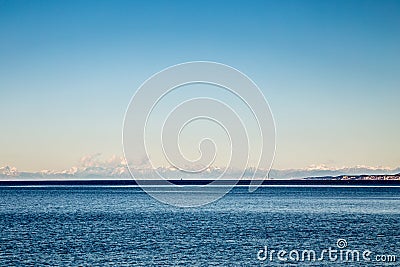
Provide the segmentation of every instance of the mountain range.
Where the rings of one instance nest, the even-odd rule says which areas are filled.
[[[14,180],[25,179],[97,179],[104,178],[127,179],[131,178],[128,168],[124,164],[110,165],[102,165],[95,165],[76,167],[60,171],[44,170],[37,172],[29,172],[19,171],[14,167],[7,166],[0,168],[0,179]],[[294,179],[316,177],[336,177],[348,175],[352,176],[361,175],[389,175],[400,174],[400,168],[369,167],[365,166],[361,166],[337,168],[332,168],[322,165],[301,169],[292,169],[282,170],[272,169],[269,173],[268,177],[272,179]],[[171,179],[189,178],[204,179],[214,179],[218,177],[223,173],[224,169],[215,167],[209,168],[203,172],[194,175],[189,173],[182,172],[174,168],[161,167],[156,169],[162,176]],[[158,178],[150,168],[139,168],[131,171],[135,178],[151,179]],[[226,173],[233,178],[240,177],[241,171],[230,169]],[[255,170],[250,168],[245,170],[243,178],[251,178]],[[266,175],[268,171],[260,171],[262,176]]]

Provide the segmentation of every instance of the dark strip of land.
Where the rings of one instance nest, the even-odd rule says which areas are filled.
[[[138,182],[135,180],[38,180],[4,181],[0,181],[0,186],[124,186],[147,185],[151,186],[166,185],[166,181],[158,180],[142,180]],[[400,186],[400,180],[316,180],[304,180],[300,179],[286,180],[280,180],[266,180],[262,181],[262,185],[267,186],[294,186],[298,185],[301,186],[333,186]],[[170,183],[177,185],[201,186],[213,183],[213,185],[219,186],[230,185],[237,185],[246,186],[250,185],[251,180],[241,180],[237,181],[231,180],[216,181],[212,180],[169,180]]]

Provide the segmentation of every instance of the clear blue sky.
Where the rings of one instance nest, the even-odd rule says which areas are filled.
[[[258,84],[268,99],[277,124],[277,152],[274,168],[300,168],[315,164],[326,164],[331,166],[376,165],[400,167],[400,104],[400,1],[6,1],[0,0],[0,116],[1,122],[0,165],[11,165],[23,170],[62,169],[75,165],[80,157],[99,152],[106,156],[122,154],[121,127],[125,110],[136,88],[151,75],[168,66],[192,60],[209,60],[228,64],[244,72]]]

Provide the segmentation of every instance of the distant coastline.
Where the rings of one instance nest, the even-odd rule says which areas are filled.
[[[400,180],[400,172],[399,174],[391,175],[347,175],[331,176],[315,177],[311,177],[305,178],[303,179],[310,180],[330,180],[351,181],[370,180],[374,181],[395,180]]]
[[[132,175],[141,179],[148,180],[154,180],[159,179],[158,174],[172,180],[188,180],[192,179],[201,180],[209,180],[224,175],[227,179],[231,178],[242,177],[243,180],[252,179],[255,172],[255,168],[249,168],[243,171],[232,169],[225,170],[224,168],[211,167],[203,172],[194,174],[189,173],[185,173],[173,168],[162,167],[155,169],[137,168],[129,171],[126,165],[121,164],[117,166],[88,166],[74,167],[59,171],[50,170],[34,171],[20,171],[15,167],[6,166],[0,168],[0,180],[84,180],[128,180],[132,179]],[[396,168],[382,167],[370,167],[361,165],[353,167],[331,168],[324,166],[314,166],[302,169],[282,169],[258,170],[257,177],[268,177],[275,180],[282,179],[286,180],[299,179],[314,179],[351,180],[395,180],[400,179],[400,167]]]
[[[263,186],[285,185],[314,186],[354,186],[400,186],[400,172],[399,174],[363,175],[350,175],[328,176],[298,178],[286,179],[269,178],[262,181]],[[14,176],[7,176],[0,179],[0,186],[89,186],[137,186],[138,182],[134,179],[130,177],[112,177],[108,176],[98,177],[62,177],[58,176],[52,177],[38,177],[32,176],[28,177]],[[210,184],[224,186],[228,185],[249,186],[252,180],[246,177],[239,180],[229,179],[214,180],[214,179],[200,177],[196,179],[189,179],[182,177],[168,180],[171,183],[177,185],[187,185],[200,186]],[[165,185],[165,180],[144,178],[138,180],[141,186],[146,185],[152,186]]]

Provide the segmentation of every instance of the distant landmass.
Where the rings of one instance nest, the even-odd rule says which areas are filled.
[[[329,168],[325,166],[314,166],[309,168],[301,169],[278,170],[272,169],[268,174],[265,170],[260,172],[260,176],[268,175],[269,179],[286,179],[325,180],[400,180],[400,168],[390,169],[391,168],[376,167],[358,166],[350,168],[346,167],[340,168]],[[17,168],[8,166],[0,168],[0,180],[27,180],[38,179],[42,180],[65,179],[69,180],[86,179],[123,179],[131,179],[131,175],[127,167],[121,164],[116,166],[95,166],[73,167],[67,170],[55,171],[44,170],[39,172],[28,172],[18,171]],[[224,171],[224,169],[215,167],[207,169],[203,172],[195,174],[182,172],[174,168],[161,167],[155,170],[163,176],[171,180],[190,179],[196,179],[200,180],[213,179],[220,176]],[[159,179],[152,169],[145,168],[132,170],[134,177],[145,179]],[[227,170],[228,176],[234,179],[241,176],[243,172],[233,169]],[[255,171],[254,167],[244,171],[243,179],[250,179]]]
[[[303,179],[308,180],[340,180],[344,181],[353,180],[371,180],[375,181],[390,180],[399,180],[400,182],[400,172],[399,174],[391,175],[346,175],[334,176],[314,177],[308,177]]]

